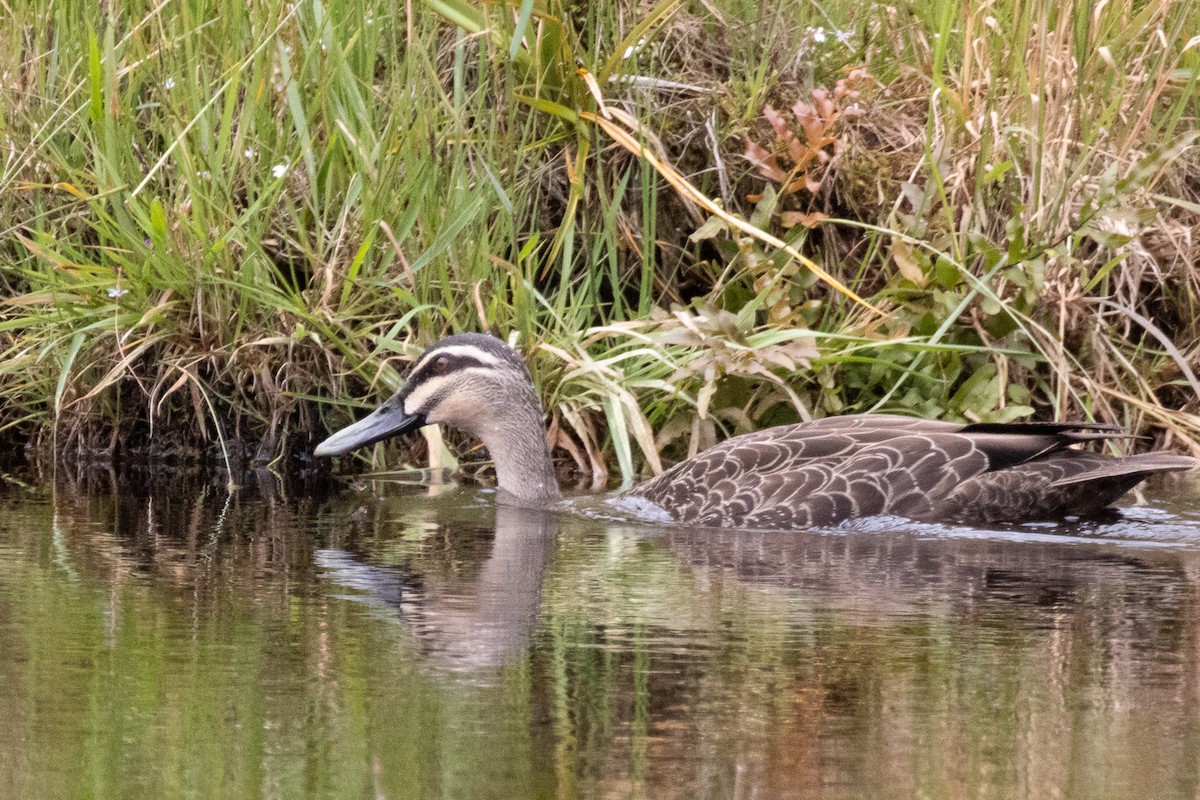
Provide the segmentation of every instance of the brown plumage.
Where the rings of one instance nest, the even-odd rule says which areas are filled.
[[[732,438],[679,464],[623,494],[653,503],[679,522],[703,526],[772,529],[797,529],[834,524],[853,517],[888,515],[940,522],[1014,522],[1089,514],[1104,508],[1152,473],[1191,469],[1196,460],[1164,451],[1120,458],[1079,449],[1086,442],[1125,437],[1115,426],[1091,423],[964,424],[867,413],[777,427]],[[466,334],[447,338],[422,354],[404,388],[369,417],[331,436],[313,452],[331,456],[434,422],[457,427],[481,437],[496,461],[499,487],[507,501],[534,506],[550,505],[560,497],[545,442],[544,415],[522,360],[513,350],[492,336]]]
[[[628,492],[668,511],[679,521],[700,525],[784,529],[829,525],[853,517],[887,514],[919,520],[950,522],[1023,521],[1093,513],[1105,507],[1153,472],[1190,469],[1195,459],[1161,452],[1119,458],[1076,449],[1077,443],[1125,435],[1112,426],[1083,423],[962,424],[866,413],[779,427],[734,437],[678,464]]]

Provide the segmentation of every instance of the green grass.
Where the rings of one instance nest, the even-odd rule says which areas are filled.
[[[563,451],[599,476],[615,465],[624,477],[734,431],[818,415],[875,409],[963,419],[1100,416],[1200,452],[1200,236],[1200,92],[1200,6],[1188,3],[999,2],[983,10],[923,0],[898,9],[847,3],[662,3],[646,12],[624,4],[306,1],[293,4],[9,2],[0,31],[0,293],[0,427],[53,453],[109,459],[210,450],[272,462],[297,453],[396,386],[407,358],[448,331],[487,329],[512,337],[529,353]],[[870,312],[815,276],[823,270],[885,313]],[[598,93],[627,137],[623,147],[601,128]],[[815,89],[833,98],[816,118],[790,111],[798,100],[820,109]],[[812,262],[807,268],[771,243],[781,241]],[[775,173],[746,155],[772,155]]]

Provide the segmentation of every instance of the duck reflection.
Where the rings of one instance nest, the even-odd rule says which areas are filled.
[[[840,609],[892,615],[926,612],[935,604],[978,610],[998,605],[1019,605],[1046,608],[1061,607],[1093,591],[1116,592],[1148,586],[1160,589],[1167,582],[1187,580],[1183,548],[1164,543],[1072,538],[1068,536],[1004,532],[982,537],[972,531],[948,529],[927,532],[919,527],[885,533],[846,532],[793,535],[669,529],[658,540],[676,559],[708,574],[752,585],[771,585],[811,599],[821,599]]]
[[[539,615],[543,577],[553,551],[556,527],[553,515],[547,511],[500,506],[495,509],[495,528],[489,543],[477,548],[423,548],[399,566],[378,566],[345,549],[322,549],[314,557],[328,580],[354,592],[344,596],[379,607],[395,614],[415,636],[418,645],[436,665],[456,671],[483,671],[507,664],[525,648]]]
[[[582,617],[615,647],[628,626],[644,625],[671,637],[703,637],[721,630],[733,608],[756,608],[746,625],[780,624],[803,627],[833,614],[851,625],[891,626],[915,619],[973,620],[1027,629],[1059,625],[1106,595],[1102,607],[1118,606],[1126,623],[1140,618],[1153,596],[1155,619],[1162,619],[1163,605],[1188,596],[1164,588],[1189,584],[1187,549],[1160,543],[1079,538],[1028,531],[986,532],[913,526],[901,530],[830,532],[762,532],[640,526],[484,503],[467,490],[432,505],[427,498],[409,497],[401,506],[370,501],[358,518],[359,532],[333,538],[339,546],[319,550],[314,558],[325,579],[348,590],[343,596],[374,606],[400,620],[430,664],[457,671],[482,671],[509,664],[525,651],[541,617]],[[494,512],[494,530],[479,524]]]

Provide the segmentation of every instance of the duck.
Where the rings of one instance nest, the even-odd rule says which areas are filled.
[[[856,518],[884,516],[947,524],[1019,523],[1097,514],[1152,474],[1193,469],[1200,461],[1164,450],[1118,457],[1081,448],[1086,443],[1128,437],[1117,425],[1092,422],[963,423],[866,412],[784,425],[734,436],[619,494],[619,498],[640,504],[671,521],[697,527],[796,530],[834,526]],[[522,355],[498,338],[487,334],[466,333],[448,336],[421,353],[402,388],[368,416],[330,435],[314,449],[314,457],[333,457],[433,424],[454,427],[480,439],[494,460],[499,503],[547,509],[562,501],[547,440],[544,410]]]

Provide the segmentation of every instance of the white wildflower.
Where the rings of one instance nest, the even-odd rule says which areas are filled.
[[[819,27],[812,30],[812,40],[817,43],[824,43],[826,40],[826,33],[824,27]]]
[[[285,162],[280,164],[277,164],[272,167],[272,173],[274,177],[278,179],[284,177],[288,170],[288,166]]]
[[[244,157],[247,159],[252,159],[256,157],[256,151],[252,148],[246,148],[243,152]]]
[[[107,297],[114,299],[118,299],[129,292],[127,290],[121,288],[119,284],[117,286],[109,288],[107,291]]]
[[[175,87],[176,83],[173,77],[167,77],[163,83],[163,87],[167,90],[171,90]]]
[[[852,30],[838,30],[835,34],[836,40],[843,45],[848,45],[854,33]]]

